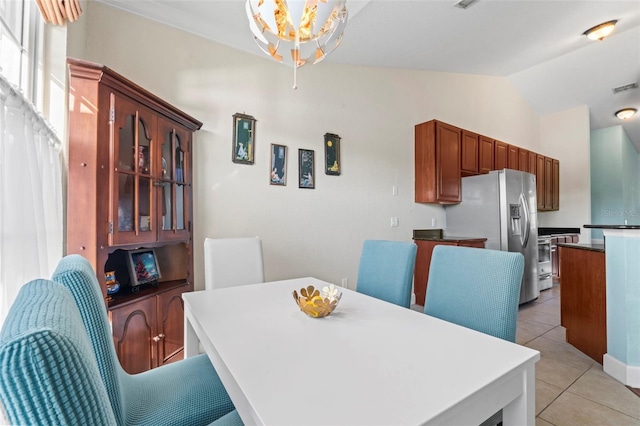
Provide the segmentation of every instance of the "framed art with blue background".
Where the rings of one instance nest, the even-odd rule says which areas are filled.
[[[315,176],[314,165],[314,150],[299,149],[299,158],[298,156],[299,164],[299,188],[308,188],[313,189],[315,188],[314,181]]]
[[[283,186],[286,185],[287,156],[287,146],[275,144],[271,144],[271,158],[270,185],[279,185]]]
[[[254,158],[255,128],[256,121],[253,116],[237,113],[233,115],[234,125],[232,155],[232,160],[234,163],[249,164],[254,164]]]
[[[326,133],[324,136],[325,160],[325,174],[330,175],[340,175],[341,171],[340,156],[340,142],[341,138],[337,134]]]

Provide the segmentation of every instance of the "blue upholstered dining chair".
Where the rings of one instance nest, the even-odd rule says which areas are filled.
[[[520,290],[524,266],[524,257],[520,253],[465,247],[440,245],[434,248],[430,266],[424,313],[478,331],[515,343]]]
[[[23,286],[9,312],[0,333],[0,398],[11,424],[58,424],[111,425],[116,423],[105,387],[102,383],[89,340],[72,296],[61,286],[49,280],[34,280]]]
[[[114,415],[118,425],[139,424],[158,425],[182,424],[187,425],[226,424],[242,424],[225,389],[207,356],[203,354],[138,374],[130,375],[123,370],[117,357],[102,293],[95,273],[88,260],[79,255],[68,255],[60,261],[53,275],[52,279],[69,290],[75,301],[90,340],[100,374],[108,395]]]
[[[415,243],[378,240],[365,240],[361,253],[356,290],[361,293],[405,307],[410,307],[412,286],[417,247]]]

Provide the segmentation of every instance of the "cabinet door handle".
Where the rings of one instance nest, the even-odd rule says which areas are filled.
[[[154,342],[158,342],[163,338],[166,336],[164,334],[160,334],[158,335],[153,337],[152,339]]]

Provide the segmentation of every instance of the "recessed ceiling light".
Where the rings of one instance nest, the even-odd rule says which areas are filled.
[[[617,22],[617,20],[613,20],[600,24],[585,31],[582,35],[586,35],[589,39],[594,40],[603,40],[607,36],[612,33]]]
[[[625,120],[629,119],[632,117],[637,113],[637,109],[633,108],[625,108],[616,112],[614,115],[620,119]]]

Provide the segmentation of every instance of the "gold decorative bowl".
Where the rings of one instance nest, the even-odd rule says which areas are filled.
[[[300,289],[300,296],[296,290],[293,291],[293,296],[301,311],[310,316],[315,318],[326,317],[335,309],[342,295],[332,283],[331,285],[323,288],[322,293],[314,287],[310,286]]]

